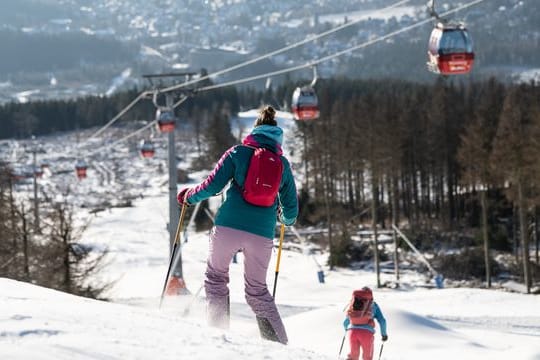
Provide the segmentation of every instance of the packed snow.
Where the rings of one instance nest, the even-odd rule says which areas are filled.
[[[327,253],[283,250],[277,286],[276,300],[288,332],[290,343],[286,346],[260,339],[254,315],[244,300],[242,254],[230,265],[231,327],[228,331],[207,327],[205,319],[203,285],[208,243],[208,232],[196,232],[191,225],[183,236],[181,249],[184,277],[190,295],[168,296],[160,309],[159,301],[169,261],[167,176],[156,171],[158,159],[142,160],[134,156],[129,161],[130,171],[119,178],[99,182],[99,168],[108,168],[104,159],[97,161],[89,176],[73,191],[90,203],[101,197],[120,193],[128,180],[141,185],[140,195],[131,206],[84,214],[91,222],[82,241],[96,249],[108,248],[107,265],[94,281],[113,282],[112,288],[105,294],[109,301],[90,300],[8,279],[0,279],[0,359],[97,359],[101,360],[120,359],[336,359],[345,333],[342,324],[344,317],[343,311],[353,289],[365,286],[373,287],[375,297],[387,320],[389,340],[385,342],[380,359],[393,360],[507,359],[540,360],[540,298],[536,296],[493,290],[465,288],[435,288],[432,279],[411,271],[403,271],[399,288],[376,288],[376,277],[372,271],[338,268],[331,271],[326,265]],[[268,287],[274,286],[275,255],[268,270]],[[375,360],[379,355],[382,344],[379,331],[375,337]],[[391,272],[381,274],[382,284],[396,281]],[[252,121],[239,120],[233,131],[239,131],[239,123],[248,128]],[[349,350],[346,340],[340,358],[345,358]],[[189,174],[197,182],[205,173]],[[319,281],[320,265],[324,271],[324,283]],[[295,238],[289,228],[285,240]],[[125,153],[118,151],[114,155],[121,158]],[[180,165],[185,167],[188,155]],[[211,205],[220,204],[217,197]]]

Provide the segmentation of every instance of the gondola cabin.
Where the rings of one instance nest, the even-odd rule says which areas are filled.
[[[158,123],[158,128],[160,132],[166,133],[173,132],[175,128],[175,117],[173,109],[161,108],[156,111],[156,119]]]
[[[79,180],[85,179],[87,176],[87,170],[88,166],[85,161],[80,160],[75,164],[76,175]]]
[[[41,169],[43,170],[50,169],[50,163],[47,161],[42,161],[40,164]]]
[[[34,174],[36,178],[42,178],[44,173],[43,168],[42,170],[41,166],[36,166],[34,169]]]
[[[314,120],[319,118],[320,114],[318,103],[318,99],[315,90],[310,86],[305,86],[296,88],[293,94],[292,99],[291,106],[294,119],[302,121],[310,120]]]
[[[155,154],[155,148],[152,142],[148,140],[143,140],[143,141],[140,146],[140,153],[143,158],[152,158]]]
[[[468,74],[472,69],[475,56],[473,50],[472,40],[463,24],[455,25],[451,25],[439,23],[433,30],[429,41],[428,56],[428,68],[431,72],[443,75],[447,75]]]

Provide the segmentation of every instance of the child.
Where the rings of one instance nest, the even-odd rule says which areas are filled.
[[[373,360],[375,324],[374,319],[379,323],[383,342],[388,340],[386,329],[386,321],[379,306],[373,301],[373,297],[371,289],[367,287],[363,287],[362,289],[353,291],[353,295],[346,312],[347,316],[343,324],[345,329],[349,335],[350,352],[346,360],[359,360],[360,352],[360,347],[362,350],[362,360]]]

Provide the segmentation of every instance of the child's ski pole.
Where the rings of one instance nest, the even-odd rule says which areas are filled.
[[[383,349],[384,343],[382,343],[380,349],[378,360],[382,359],[381,358],[382,353]]]
[[[346,336],[347,332],[345,330],[345,332],[342,339],[340,348],[338,356],[338,360],[340,358],[344,344],[344,343]]]

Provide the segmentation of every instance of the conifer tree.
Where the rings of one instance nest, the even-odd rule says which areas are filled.
[[[534,200],[537,196],[540,188],[538,182],[540,175],[538,156],[540,152],[540,121],[534,114],[534,105],[536,100],[532,95],[528,85],[523,85],[510,89],[505,98],[499,124],[494,142],[494,147],[491,161],[493,172],[497,175],[501,185],[505,185],[509,199],[513,201],[518,208],[520,243],[521,244],[524,280],[528,293],[532,285],[530,269],[529,243],[527,214],[530,207],[534,205]]]
[[[486,271],[486,281],[487,287],[491,287],[491,269],[488,221],[488,200],[487,195],[489,188],[493,186],[490,163],[489,162],[491,156],[494,138],[500,114],[503,92],[502,87],[492,79],[486,84],[479,96],[480,100],[475,113],[475,117],[472,121],[465,129],[464,133],[461,137],[461,144],[458,153],[458,160],[463,170],[462,175],[462,182],[470,188],[478,189],[480,196],[482,235],[484,244],[484,259]]]

